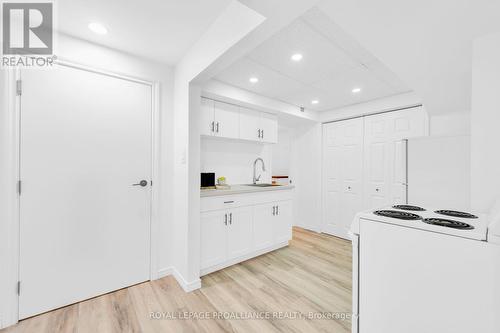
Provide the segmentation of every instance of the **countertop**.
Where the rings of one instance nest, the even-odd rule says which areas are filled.
[[[200,196],[203,197],[219,196],[239,194],[249,193],[264,192],[282,190],[287,190],[292,189],[296,186],[292,185],[278,185],[266,187],[256,187],[248,185],[231,185],[231,189],[213,189],[201,190]]]

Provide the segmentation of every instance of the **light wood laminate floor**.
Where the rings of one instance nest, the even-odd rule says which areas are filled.
[[[14,326],[0,331],[2,333],[33,332],[39,333],[74,332],[215,332],[350,332],[350,319],[337,318],[351,312],[351,243],[335,237],[294,228],[293,239],[289,246],[202,277],[202,289],[186,294],[172,277],[166,277],[156,281],[143,283],[25,320]],[[200,316],[206,314],[220,318],[172,319],[181,316]],[[261,319],[236,318],[236,316],[257,316]],[[320,319],[311,319],[310,315],[324,316]],[[298,312],[307,315],[299,319]],[[161,319],[151,319],[152,313]]]

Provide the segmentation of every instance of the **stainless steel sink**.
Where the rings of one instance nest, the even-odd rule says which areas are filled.
[[[248,184],[245,186],[261,187],[265,187],[278,186],[276,185],[266,183],[262,183],[260,184]]]

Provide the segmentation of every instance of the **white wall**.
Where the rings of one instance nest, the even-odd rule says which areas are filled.
[[[224,140],[213,138],[201,138],[201,149],[200,166],[201,172],[216,172],[216,178],[223,176],[226,177],[228,184],[250,184],[253,180],[253,163],[258,156],[264,160],[266,171],[263,173],[260,161],[257,166],[257,175],[262,174],[260,182],[270,183],[273,168],[272,159],[273,145],[266,145],[257,143],[237,141]]]
[[[469,136],[471,131],[470,118],[470,112],[454,112],[456,113],[451,113],[431,116],[429,121],[430,123],[430,136]]]
[[[472,208],[481,211],[488,211],[496,200],[500,198],[500,155],[499,151],[500,135],[499,125],[500,117],[500,32],[477,39],[474,43],[473,58],[472,93],[471,128],[471,172]]]
[[[321,157],[322,127],[320,123],[310,125],[304,125],[294,130],[294,135],[292,141],[291,177],[294,185],[296,185],[294,201],[294,225],[318,232],[321,231]]]
[[[278,143],[272,146],[272,156],[273,176],[290,176],[291,162],[293,131],[290,129],[278,128]]]

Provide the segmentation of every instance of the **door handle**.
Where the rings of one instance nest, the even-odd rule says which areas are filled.
[[[147,186],[148,182],[146,180],[142,180],[138,183],[134,184],[131,185],[134,186],[139,186],[143,187]]]

